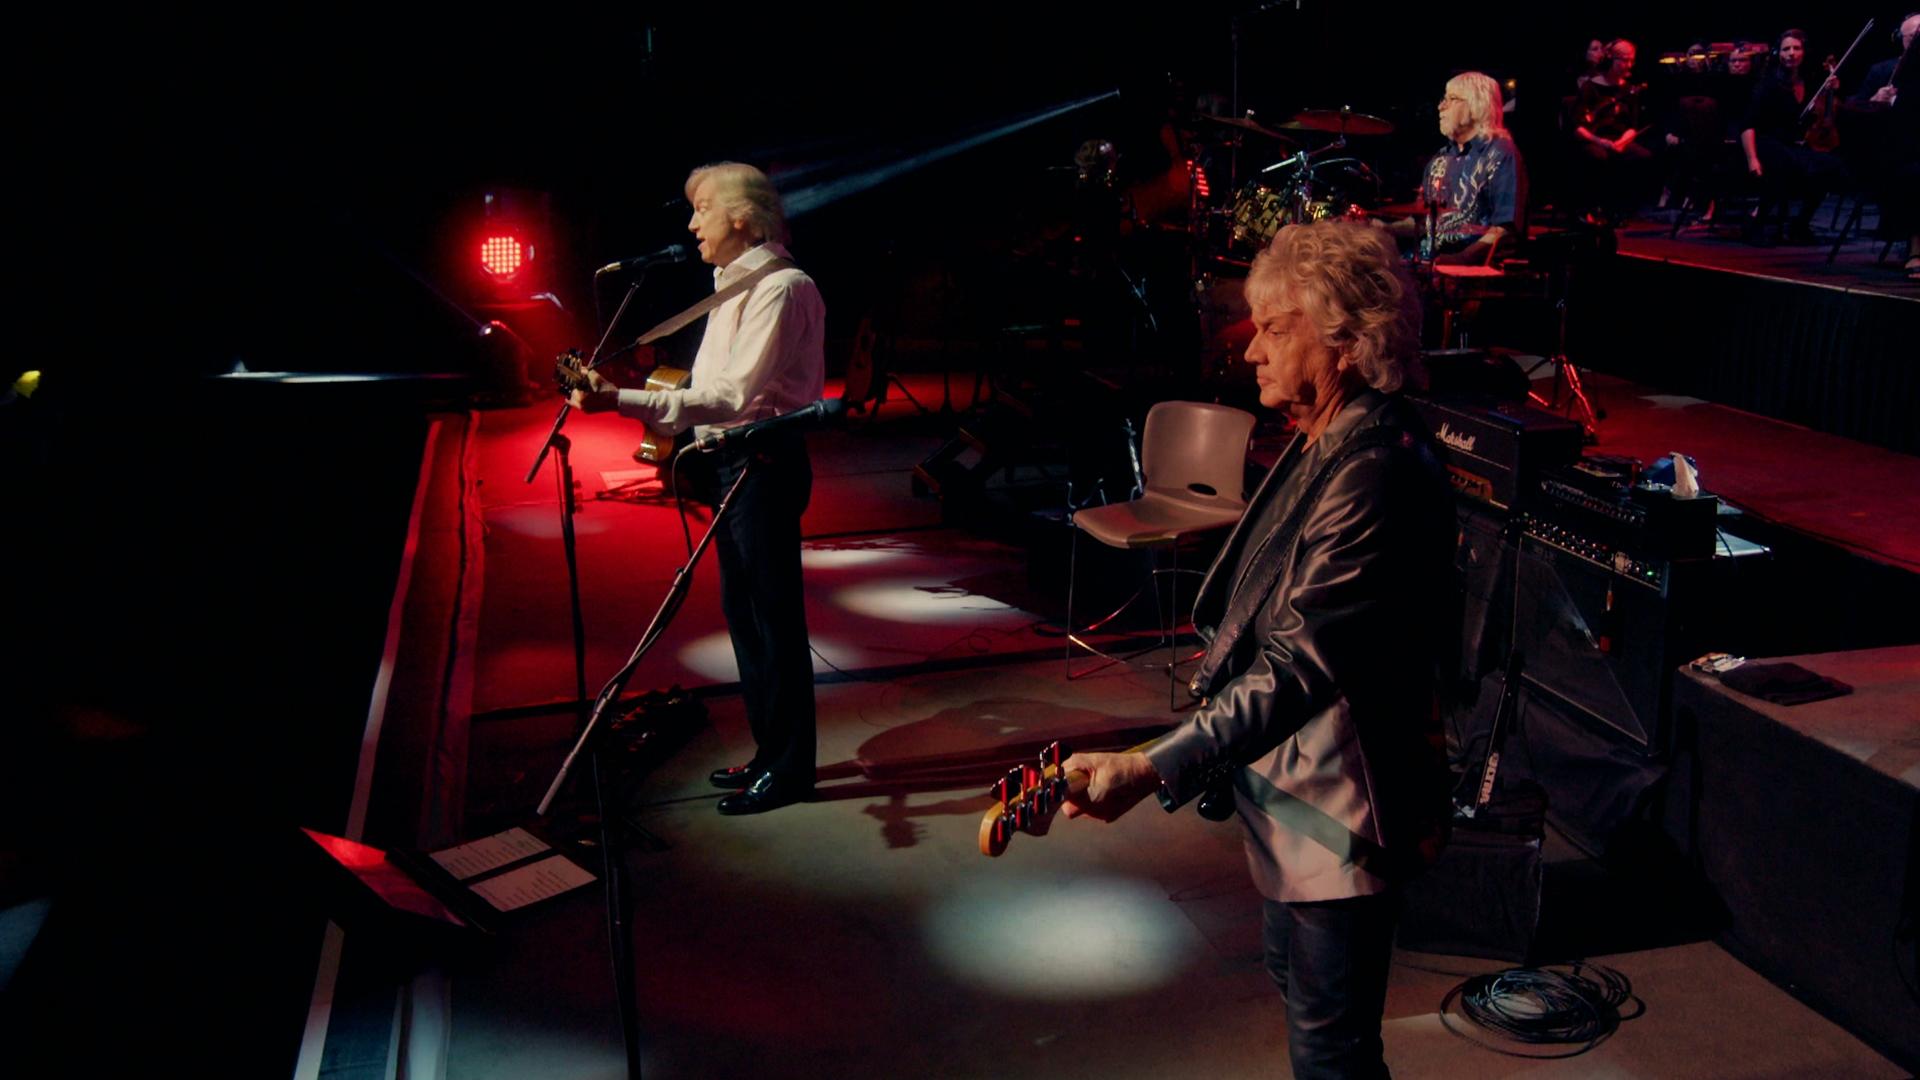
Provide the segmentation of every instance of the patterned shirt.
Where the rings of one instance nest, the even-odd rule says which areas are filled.
[[[1450,141],[1430,160],[1421,194],[1428,204],[1439,208],[1436,233],[1439,249],[1454,252],[1477,240],[1493,227],[1503,227],[1510,236],[1516,234],[1525,196],[1524,166],[1512,138],[1505,131],[1477,134],[1462,147]]]

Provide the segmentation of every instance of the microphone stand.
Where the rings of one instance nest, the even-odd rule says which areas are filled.
[[[617,702],[635,671],[678,611],[690,588],[693,571],[712,541],[736,494],[754,466],[750,457],[714,512],[703,536],[675,575],[666,595],[626,663],[612,677],[598,694],[586,723],[534,813],[545,817],[583,751],[591,754],[591,781],[598,822],[608,929],[616,995],[627,1061],[627,1075],[636,1080],[640,1075],[639,1029],[634,989],[633,952],[623,849],[606,804],[606,767],[603,742],[610,724],[604,722],[608,709]]]
[[[549,433],[543,442],[525,479],[528,485],[534,481],[550,450],[555,452],[562,541],[567,570],[576,683],[575,707],[578,731],[586,725],[587,693],[583,611],[581,601],[576,540],[573,519],[577,511],[570,457],[571,441],[561,430],[572,410],[571,402],[563,400]],[[644,281],[644,273],[632,283],[585,366],[590,369],[595,366],[612,332]]]

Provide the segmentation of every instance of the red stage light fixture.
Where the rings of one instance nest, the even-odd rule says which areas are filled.
[[[496,281],[502,283],[509,281],[523,269],[535,257],[532,245],[523,243],[519,237],[511,234],[492,234],[485,238],[480,247],[480,258],[481,268]]]

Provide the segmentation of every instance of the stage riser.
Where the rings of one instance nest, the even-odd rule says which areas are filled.
[[[1760,713],[1717,687],[1684,676],[1675,682],[1674,705],[1679,746],[1675,755],[1667,828],[1674,843],[1698,865],[1729,916],[1721,945],[1909,1069],[1920,1065],[1920,1002],[1912,994],[1915,965],[1915,906],[1920,897],[1920,792],[1864,762]],[[1838,708],[1865,709],[1872,687],[1862,686]],[[1879,668],[1889,678],[1907,661],[1890,660]],[[1875,726],[1861,720],[1862,741]]]
[[[1664,390],[1700,398],[1904,452],[1920,452],[1920,425],[1913,421],[1920,398],[1920,365],[1914,364],[1920,333],[1920,302],[1619,255],[1580,267],[1569,295],[1569,355],[1578,363]]]

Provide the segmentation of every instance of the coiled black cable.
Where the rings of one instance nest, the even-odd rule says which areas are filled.
[[[1469,978],[1451,989],[1440,1004],[1439,1017],[1446,1030],[1477,1045],[1512,1056],[1546,1059],[1572,1057],[1587,1052],[1613,1034],[1622,1022],[1642,1015],[1645,1004],[1633,995],[1630,980],[1616,970],[1585,962],[1535,968],[1515,968]],[[1449,1019],[1449,1009],[1457,1005],[1459,1014],[1476,1025],[1524,1045],[1579,1044],[1568,1051],[1535,1053],[1513,1050],[1474,1037]]]

